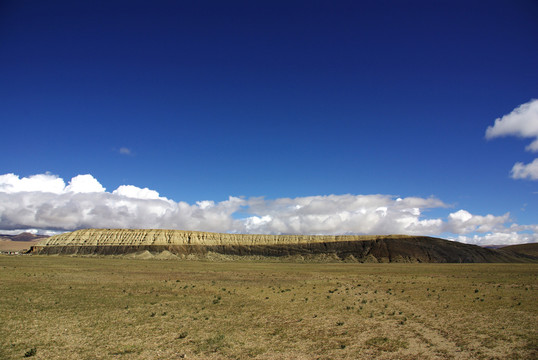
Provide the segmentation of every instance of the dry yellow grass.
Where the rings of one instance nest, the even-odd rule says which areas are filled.
[[[4,252],[12,251],[16,251],[27,250],[38,243],[39,241],[40,240],[30,241],[14,241],[7,239],[0,239],[0,251],[6,251]]]
[[[538,289],[538,264],[306,264],[259,262],[225,262],[54,257],[1,257],[0,261],[0,283],[2,290],[0,301],[0,359],[19,359],[25,356],[35,359],[242,359],[356,359],[369,358],[392,359],[532,359],[537,357]]]

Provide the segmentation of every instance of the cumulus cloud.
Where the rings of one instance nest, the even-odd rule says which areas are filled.
[[[14,230],[37,229],[42,233],[49,231],[68,231],[81,228],[156,228],[185,229],[207,231],[233,231],[238,227],[232,215],[243,205],[244,200],[232,197],[227,200],[216,203],[212,201],[199,202],[193,205],[181,201],[175,202],[160,196],[157,191],[146,188],[141,188],[131,185],[122,185],[110,193],[91,175],[80,175],[73,177],[66,187],[64,180],[55,175],[41,174],[22,178],[13,174],[0,175],[0,228],[7,231]]]
[[[504,228],[504,224],[509,221],[509,214],[507,213],[501,216],[496,216],[489,214],[485,216],[473,215],[465,210],[461,210],[449,214],[447,222],[444,231],[458,234],[462,234],[474,232],[486,233],[487,232],[498,231]]]
[[[534,99],[516,108],[510,113],[500,118],[496,119],[494,125],[487,128],[486,133],[486,139],[492,139],[497,137],[512,136],[516,136],[526,138],[534,138],[534,141],[525,148],[529,151],[538,152],[538,99]]]
[[[538,157],[532,163],[526,164],[518,162],[514,165],[511,171],[511,177],[515,179],[523,179],[538,180]]]
[[[112,192],[113,194],[126,197],[138,199],[161,199],[166,200],[165,198],[161,198],[158,192],[147,188],[142,189],[132,185],[122,185]]]
[[[8,193],[29,192],[47,192],[57,194],[62,193],[65,189],[65,182],[57,176],[49,174],[39,174],[21,178],[15,174],[9,173],[10,174],[0,175],[0,192]]]
[[[86,174],[84,175],[80,175],[73,177],[66,188],[65,186],[65,192],[83,193],[100,192],[105,192],[106,189],[91,175]]]
[[[47,173],[22,178],[13,174],[0,175],[0,231],[28,231],[44,233],[52,233],[83,228],[159,228],[238,233],[289,234],[398,234],[444,236],[460,241],[474,243],[514,243],[537,239],[538,225],[524,225],[510,224],[510,215],[475,215],[463,209],[450,213],[445,217],[427,217],[428,210],[449,208],[447,204],[437,198],[401,197],[380,194],[356,195],[351,194],[269,199],[259,197],[247,198],[230,197],[223,201],[202,200],[192,204],[181,201],[177,202],[160,196],[157,191],[132,185],[121,185],[110,193],[90,174],[74,176],[66,185],[63,179]]]
[[[388,195],[348,195],[339,195],[318,196],[294,198],[284,198],[273,200],[266,200],[262,198],[253,198],[248,200],[248,210],[253,216],[247,218],[244,224],[244,232],[257,233],[274,233],[278,234],[295,233],[336,234],[373,234],[406,233],[415,234],[435,231],[435,225],[440,219],[426,220],[421,218],[422,210],[430,208],[447,207],[442,201],[434,198],[423,199],[411,197],[403,199]]]
[[[476,234],[472,236],[461,235],[457,237],[452,239],[464,243],[480,245],[493,245],[497,244],[504,245],[513,245],[518,244],[538,242],[538,231],[530,232],[524,232],[510,231],[506,231],[489,233],[481,235]]]
[[[538,152],[538,99],[535,99],[521,105],[508,114],[500,118],[496,119],[494,125],[487,128],[486,133],[486,138],[491,139],[499,137],[514,136],[525,138],[532,138],[533,140],[526,148],[527,151]],[[528,164],[517,162],[513,167],[511,173],[512,178],[517,179],[525,179],[538,180],[538,159],[535,159],[532,163]]]

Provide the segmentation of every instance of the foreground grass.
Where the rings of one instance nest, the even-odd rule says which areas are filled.
[[[33,257],[1,257],[0,261],[0,359],[67,359],[231,359],[356,359],[369,358],[392,359],[533,359],[538,357],[538,303],[538,264],[304,264],[257,262],[224,262],[133,260],[105,258]]]

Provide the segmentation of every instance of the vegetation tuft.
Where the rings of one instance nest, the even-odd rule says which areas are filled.
[[[27,351],[24,355],[25,358],[35,356],[37,353],[37,349],[35,348],[31,348],[31,349]]]

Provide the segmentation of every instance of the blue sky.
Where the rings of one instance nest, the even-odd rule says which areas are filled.
[[[3,133],[0,150],[0,230],[65,231],[83,227],[169,227],[217,231],[289,233],[421,233],[477,243],[538,241],[538,170],[529,166],[538,155],[527,147],[538,137],[536,107],[538,91],[538,4],[534,1],[503,1],[90,1],[4,1],[0,6],[0,116]],[[485,131],[498,120],[514,121],[513,127],[499,125],[487,140]],[[77,192],[66,189],[79,174]],[[513,169],[518,161],[525,168],[516,174]]]

